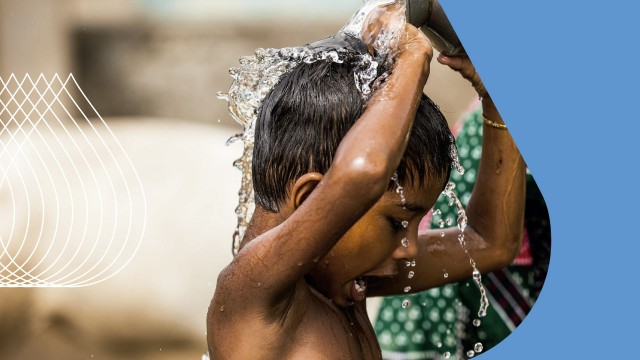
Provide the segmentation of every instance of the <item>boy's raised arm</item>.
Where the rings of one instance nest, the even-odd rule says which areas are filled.
[[[477,269],[484,274],[508,266],[518,253],[521,244],[524,219],[525,187],[525,164],[500,115],[471,63],[467,57],[446,57],[441,55],[438,60],[442,63],[461,73],[471,83],[482,98],[483,117],[498,126],[483,125],[482,155],[476,183],[466,210],[468,222],[465,233],[466,248],[475,262]],[[427,231],[418,235],[418,254],[415,268],[401,270],[398,279],[403,279],[411,269],[416,273],[411,282],[389,281],[369,290],[371,294],[380,295],[402,294],[404,285],[411,284],[412,292],[416,292],[469,278],[473,274],[469,258],[460,245],[458,239],[460,231],[457,227],[444,230],[445,236],[441,237],[441,229]]]
[[[302,177],[294,184],[286,207],[290,212],[286,220],[249,242],[236,256],[233,262],[221,273],[219,280],[238,288],[253,303],[258,303],[260,307],[278,305],[291,294],[297,282],[316,266],[316,262],[327,253],[347,231],[385,192],[391,177],[401,159],[405,149],[423,88],[429,74],[429,62],[432,56],[432,48],[424,34],[411,25],[406,25],[395,66],[385,85],[372,96],[364,112],[342,140],[336,152],[332,165],[326,174],[308,174]]]

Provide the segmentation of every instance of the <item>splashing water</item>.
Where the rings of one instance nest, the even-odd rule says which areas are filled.
[[[397,172],[394,172],[391,179],[395,184],[396,186],[396,193],[400,196],[401,204],[404,208],[406,205],[406,198],[404,194],[404,187],[400,184]]]
[[[455,140],[452,135],[448,135],[450,136],[450,144],[449,153],[450,157],[453,161],[453,165],[456,169],[456,170],[460,175],[464,175],[465,171],[464,167],[460,164],[458,153],[458,150],[455,143]],[[449,204],[450,206],[453,204]]]
[[[317,52],[305,47],[296,48],[270,49],[256,49],[254,56],[245,56],[240,59],[240,68],[231,68],[230,73],[234,80],[228,93],[218,93],[218,98],[228,101],[229,113],[234,120],[243,126],[244,132],[231,137],[227,142],[227,146],[241,139],[244,144],[244,150],[241,158],[234,162],[234,166],[242,171],[241,187],[239,193],[239,202],[235,212],[238,217],[238,222],[233,237],[233,254],[237,253],[240,242],[253,211],[254,203],[251,167],[254,141],[255,125],[259,106],[265,97],[284,74],[302,62],[309,63],[323,60],[341,63],[348,55],[346,49]]]
[[[403,209],[406,205],[406,199],[404,193],[404,187],[400,184],[397,170],[392,176],[391,181],[395,182],[396,189],[396,193],[399,195]],[[415,259],[411,261],[406,261],[406,267],[416,267]],[[402,306],[405,310],[410,305],[410,301],[407,299],[405,299],[402,304]],[[409,243],[407,238],[403,238],[401,242],[403,247],[408,247]],[[408,279],[412,279],[416,273],[413,271],[409,271],[408,276],[407,274]],[[403,221],[402,226],[406,229],[410,223],[407,221]],[[407,286],[404,288],[404,292],[407,293],[411,290],[411,286]]]
[[[450,204],[455,204],[458,212],[457,225],[460,230],[460,234],[458,237],[459,242],[469,259],[469,262],[473,270],[472,273],[472,277],[480,292],[480,305],[477,316],[482,317],[486,316],[486,312],[489,304],[485,289],[481,280],[481,273],[476,267],[475,261],[471,257],[466,247],[466,244],[464,238],[464,234],[467,224],[467,220],[466,213],[462,204],[453,190],[455,189],[455,184],[449,181],[442,193],[446,196],[450,198]]]
[[[398,43],[405,21],[404,0],[393,1],[368,0],[342,29],[333,37],[301,47],[293,47],[278,49],[257,49],[254,55],[242,57],[239,62],[240,66],[229,71],[233,81],[229,91],[218,93],[218,98],[227,101],[229,113],[234,120],[243,126],[243,132],[228,139],[227,146],[241,139],[244,145],[243,155],[233,163],[242,173],[238,205],[235,210],[237,217],[237,225],[233,235],[232,253],[236,254],[255,206],[251,172],[255,127],[259,107],[266,96],[279,81],[282,76],[301,63],[313,63],[319,61],[341,63],[348,61],[355,65],[354,80],[365,101],[382,85],[389,74],[385,73],[380,74],[379,68],[392,69],[398,47]],[[393,13],[388,26],[380,32],[371,45],[373,56],[368,51],[362,39],[371,36],[370,31],[364,28],[371,20],[385,11]]]

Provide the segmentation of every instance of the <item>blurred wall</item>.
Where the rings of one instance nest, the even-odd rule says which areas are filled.
[[[0,74],[47,74],[72,72],[102,116],[153,116],[221,123],[235,127],[226,114],[225,104],[214,97],[217,92],[227,90],[231,80],[227,73],[228,68],[236,66],[239,57],[252,53],[257,47],[279,47],[300,45],[332,35],[344,24],[352,12],[360,5],[361,1],[281,1],[267,5],[262,1],[248,0],[233,2],[218,0],[203,1],[151,0],[0,0]],[[434,61],[426,92],[439,104],[451,124],[460,117],[473,97],[473,91],[463,79]]]
[[[63,74],[68,73],[71,69],[71,59],[69,31],[71,27],[68,8],[74,4],[69,0],[0,0],[0,73],[4,77],[10,73],[21,74],[28,73],[52,75],[57,72]]]

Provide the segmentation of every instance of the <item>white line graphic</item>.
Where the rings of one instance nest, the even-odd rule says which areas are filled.
[[[81,89],[71,73],[65,80],[56,74],[50,80],[41,74],[35,80],[28,73],[21,79],[12,74],[6,79],[0,77],[0,216],[0,287],[74,287],[91,285],[107,280],[121,271],[132,259],[140,246],[145,229],[147,213],[145,196],[140,179],[123,147]]]

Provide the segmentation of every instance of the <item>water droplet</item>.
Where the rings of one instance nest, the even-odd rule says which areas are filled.
[[[445,352],[443,355],[445,359],[449,359],[451,355],[450,352]]]
[[[449,276],[449,274],[448,273],[444,273],[443,277],[444,275],[444,278],[448,278]]]
[[[445,224],[445,221],[441,219],[438,221],[438,225],[440,228],[444,228]]]
[[[408,276],[409,279],[413,278],[415,274],[414,271],[409,271]]]
[[[475,352],[473,350],[469,350],[469,352],[468,350],[466,354],[467,356],[467,357],[471,358],[475,356]]]
[[[444,192],[446,193],[450,193],[451,192],[455,189],[456,185],[456,184],[452,182],[448,182],[445,188]],[[444,194],[446,195],[448,194]],[[449,194],[448,196],[450,196]]]
[[[450,158],[453,159],[452,167],[453,165],[456,169],[456,170],[460,175],[464,175],[465,171],[464,167],[460,164],[457,147],[456,148],[455,140],[454,140],[452,135],[450,135],[451,142],[449,151],[450,153]]]
[[[447,219],[446,222],[447,225],[451,225],[452,224],[452,220],[451,219]]]
[[[403,186],[400,185],[398,175],[395,171],[391,179],[391,180],[395,182],[396,187],[396,191],[399,195],[400,197],[401,203],[404,207],[406,204],[406,199],[404,194],[404,190]]]
[[[402,303],[402,308],[406,308],[410,306],[410,301],[407,299],[405,299]]]
[[[479,342],[474,345],[474,349],[476,353],[479,353],[483,351],[483,347],[482,343],[479,343]]]
[[[224,312],[224,306],[221,306],[220,309],[221,312]]]
[[[406,221],[402,221],[401,226],[402,224],[403,228],[407,228],[409,224],[409,222],[405,220]]]
[[[404,288],[404,292],[407,293],[410,291],[411,291],[411,286],[407,286]]]
[[[416,261],[414,260],[411,261],[411,266],[414,267],[416,266]]]
[[[403,238],[401,242],[401,243],[403,247],[407,247],[409,246],[409,242],[407,238]]]
[[[444,237],[445,235],[445,233],[444,232],[440,232],[440,237]]]
[[[478,269],[474,269],[473,272],[473,278],[477,280],[480,280],[481,278],[481,274],[479,270]]]
[[[411,266],[411,262],[409,261],[405,261],[405,265],[406,267],[410,267]]]
[[[437,209],[433,211],[433,215],[436,216],[434,215],[439,215],[441,214],[441,210],[439,209]]]
[[[473,320],[473,324],[475,327],[479,327],[481,324],[481,320],[479,319],[475,319]]]
[[[439,342],[435,345],[439,348],[441,348],[442,347],[442,343],[440,342]]]

